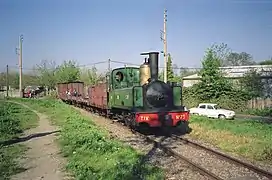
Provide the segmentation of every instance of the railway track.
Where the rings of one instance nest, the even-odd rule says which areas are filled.
[[[199,149],[204,150],[208,153],[214,155],[223,160],[235,165],[244,167],[245,168],[249,170],[254,172],[260,176],[265,177],[272,180],[272,173],[269,172],[252,165],[230,156],[214,150],[192,141],[176,135],[172,135],[172,138],[181,141],[185,144]],[[207,177],[212,180],[221,180],[225,179],[214,173],[208,170],[202,166],[197,163],[194,162],[188,158],[176,151],[172,149],[172,148],[162,144],[160,141],[155,138],[150,137],[142,134],[134,130],[132,130],[133,133],[141,136],[147,140],[148,142],[153,143],[156,147],[161,149],[166,153],[173,156],[178,158],[185,162],[192,168],[197,171],[201,174]]]
[[[249,169],[249,170],[254,172],[262,176],[268,177],[267,178],[272,180],[272,173],[270,172],[253,165],[250,164],[242,161],[238,159],[222,153],[218,151],[216,151],[212,149],[195,142],[192,141],[185,138],[174,135],[171,135],[175,138],[183,142],[184,143],[197,148],[204,150],[209,153],[215,155],[221,159],[237,165],[239,166],[243,166],[245,168]]]
[[[147,136],[140,133],[134,130],[132,130],[133,133],[143,137],[144,138],[149,142],[154,144],[154,146],[161,149],[166,153],[173,156],[177,157],[183,161],[184,161],[190,165],[193,169],[198,171],[201,174],[208,177],[209,179],[214,180],[223,180],[223,179],[211,172],[202,167],[195,163],[190,160],[182,155],[172,150],[171,148],[167,147],[164,145],[159,141]]]
[[[137,131],[131,129],[132,133],[136,135],[140,136],[150,143],[153,143],[154,146],[162,150],[166,153],[181,160],[182,161],[187,163],[192,169],[197,171],[202,175],[208,178],[208,179],[217,180],[229,179],[230,178],[222,177],[216,173],[214,173],[205,166],[199,164],[198,161],[193,161],[186,155],[182,155],[179,151],[175,150],[174,149],[165,145],[159,140],[151,136],[142,134]],[[206,151],[209,154],[217,156],[218,159],[221,159],[237,166],[240,166],[245,168],[259,175],[258,177],[266,177],[266,179],[272,180],[272,173],[267,171],[260,168],[244,162],[240,160],[212,149],[190,140],[176,135],[172,135],[170,138],[174,141],[179,141],[183,143],[185,145],[189,146]],[[125,126],[125,124],[124,123],[120,123],[120,121],[116,121],[110,120],[116,123]],[[213,168],[217,168],[215,164]],[[223,169],[227,171],[227,168]],[[258,179],[263,179],[261,178],[255,178]],[[164,136],[159,136],[162,137]]]

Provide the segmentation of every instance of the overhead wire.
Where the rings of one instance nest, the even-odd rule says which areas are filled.
[[[138,66],[139,68],[140,64],[137,64],[123,61],[109,60],[111,61],[107,60],[105,61],[101,61],[93,63],[83,64],[75,66],[78,67],[83,67],[94,66],[99,64],[110,63],[114,63],[126,65],[137,66]],[[203,68],[201,67],[172,67],[173,70],[200,70]],[[40,69],[36,67],[29,68],[31,67],[23,67],[23,70],[33,71],[37,71]],[[256,67],[252,66],[253,67],[247,66],[240,66],[239,69],[256,69]],[[230,67],[221,67],[221,68],[226,70],[235,68],[232,66],[228,66]],[[16,66],[8,66],[13,69],[17,69],[20,67]],[[267,67],[272,69],[272,65],[269,66],[271,67],[265,66],[264,65],[261,67],[265,68]],[[160,69],[165,67],[163,66],[159,66]],[[55,68],[47,68],[50,69],[57,69],[57,67]]]

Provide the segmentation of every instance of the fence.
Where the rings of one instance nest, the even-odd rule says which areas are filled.
[[[268,108],[272,108],[272,99],[270,98],[258,98],[250,100],[248,102],[248,108],[253,109],[261,109]]]
[[[15,90],[9,90],[9,97],[20,97],[20,93],[19,90],[13,89]],[[6,91],[2,91],[1,93],[0,91],[0,99],[4,99],[6,96]]]

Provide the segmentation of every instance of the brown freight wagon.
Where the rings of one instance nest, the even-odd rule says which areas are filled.
[[[67,100],[65,99],[67,99],[67,95],[66,92],[68,89],[68,83],[58,83],[57,86],[58,97],[61,99]]]
[[[99,84],[94,86],[90,86],[88,90],[89,102],[90,105],[100,109],[107,109],[107,84],[105,83],[101,83]]]
[[[84,82],[81,82],[77,81],[79,82],[73,82],[69,83],[71,84],[70,88],[71,86],[71,91],[69,92],[73,93],[75,90],[77,93],[76,97],[77,96],[83,96],[84,98]]]

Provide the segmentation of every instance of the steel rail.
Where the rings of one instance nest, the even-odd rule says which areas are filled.
[[[196,170],[201,174],[210,178],[208,179],[215,180],[223,180],[223,179],[213,173],[209,171],[197,164],[193,162],[187,158],[180,154],[172,150],[172,149],[161,144],[161,142],[159,142],[149,137],[138,132],[134,130],[131,130],[133,133],[145,138],[146,140],[147,141],[153,143],[155,147],[162,149],[165,153],[173,155],[175,157],[177,157],[182,160],[186,162],[190,166],[194,169]]]
[[[248,163],[242,161],[238,159],[222,153],[218,151],[216,151],[212,149],[195,142],[192,141],[185,138],[180,137],[175,135],[171,135],[176,138],[177,138],[183,142],[184,142],[187,144],[197,147],[197,148],[202,149],[213,154],[222,159],[240,166],[242,166],[252,171],[253,171],[258,174],[266,177],[270,179],[272,179],[272,173],[263,169],[260,168]]]

